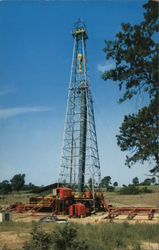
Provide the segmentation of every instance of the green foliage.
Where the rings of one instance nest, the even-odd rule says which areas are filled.
[[[155,184],[156,182],[156,181],[155,177],[152,177],[151,180],[151,184]]]
[[[107,189],[108,192],[114,192],[115,188],[114,186],[108,186]]]
[[[150,171],[155,173],[157,173],[156,172],[158,168],[158,143],[157,139],[158,129],[157,125],[158,115],[157,104],[157,100],[153,100],[148,107],[142,107],[137,114],[127,115],[124,118],[124,120],[120,128],[120,135],[117,135],[117,142],[120,147],[122,151],[130,150],[134,154],[131,156],[127,156],[126,159],[126,164],[129,168],[130,167],[139,160],[141,163],[152,158],[156,159],[156,167],[155,167]]]
[[[12,190],[18,191],[22,189],[24,187],[25,181],[25,174],[16,174],[16,176],[15,174],[11,180],[10,180],[12,188]]]
[[[78,238],[78,230],[77,226],[70,224],[61,225],[57,225],[54,230],[50,233],[45,232],[41,229],[39,224],[35,223],[34,222],[31,234],[32,237],[30,242],[26,242],[24,246],[24,250],[74,250],[87,250],[88,246],[85,240],[81,239]]]
[[[52,239],[53,237],[53,242],[55,250],[61,249],[62,250],[69,249],[69,248],[71,249],[74,244],[74,239],[76,238],[77,234],[77,230],[76,228],[69,225],[67,225],[61,228],[62,227],[59,227],[57,228],[56,231],[53,232]]]
[[[142,185],[149,186],[151,185],[151,179],[150,178],[146,178],[142,184]]]
[[[156,178],[154,177],[150,178],[147,178],[142,182],[138,185],[143,186],[147,186],[154,185],[155,184],[156,186]]]
[[[151,190],[146,187],[145,186],[142,190],[141,188],[141,192],[144,193],[152,193],[152,190]]]
[[[74,226],[70,224],[67,224],[62,227],[60,226],[55,229],[57,230],[53,232],[52,236],[53,246],[55,250],[84,250],[88,249],[88,247],[85,241],[81,241],[77,239],[77,228]]]
[[[113,186],[111,186],[111,177],[109,176],[105,176],[101,181],[101,185],[100,183],[101,187],[106,187],[106,190],[109,192],[114,192],[116,186],[117,187],[118,186],[118,182],[114,182]]]
[[[158,62],[158,48],[157,39],[153,38],[157,35],[158,27],[158,3],[155,1],[148,1],[144,6],[145,11],[144,15],[144,19],[141,23],[133,25],[129,23],[122,23],[121,26],[122,30],[116,34],[116,41],[105,41],[106,47],[103,49],[106,54],[106,59],[115,59],[116,63],[116,68],[105,72],[102,76],[104,80],[112,79],[114,81],[119,81],[119,85],[120,89],[124,88],[125,91],[123,97],[119,100],[122,102],[143,91],[148,93],[152,99],[155,96],[158,90],[157,79],[158,81],[158,72],[157,68]]]
[[[27,184],[25,184],[25,174],[16,174],[18,175],[14,175],[12,179],[10,181],[6,180],[5,180],[1,182],[0,183],[0,194],[7,194],[11,192],[12,191],[29,190],[37,189],[38,187],[31,183]]]
[[[7,194],[12,191],[11,185],[10,185],[9,181],[5,180],[1,182],[0,185],[0,194],[2,195]]]
[[[136,95],[145,94],[147,99],[149,98],[149,102],[148,105],[140,109],[137,114],[126,115],[120,129],[120,133],[117,137],[117,141],[122,151],[130,151],[131,155],[126,157],[126,165],[130,167],[138,161],[143,162],[152,159],[156,162],[150,171],[155,174],[156,174],[159,169],[158,148],[159,148],[158,133],[158,121],[159,117],[158,112],[158,95],[159,91],[158,78],[158,29],[159,25],[158,18],[158,2],[149,0],[144,6],[144,19],[141,23],[133,25],[129,23],[122,23],[120,32],[116,34],[116,37],[114,41],[105,41],[106,47],[103,49],[106,55],[106,59],[114,59],[116,64],[115,68],[105,72],[102,76],[105,81],[110,79],[119,83],[119,89],[123,91],[123,95],[119,101],[120,103],[130,99]]]
[[[113,185],[115,187],[119,186],[118,185],[118,182],[114,182]]]
[[[109,176],[105,176],[101,181],[101,186],[104,187],[108,187],[111,183],[111,177]]]
[[[87,250],[111,250],[116,249],[127,250],[129,246],[130,249],[139,250],[143,241],[158,242],[158,224],[139,224],[133,225],[125,222],[121,224],[115,223],[105,223],[80,225],[75,224],[67,225],[56,225],[52,231],[54,232],[46,233],[35,227],[32,231],[33,234],[31,241],[32,242],[25,244],[24,250],[35,250],[39,249],[52,250]],[[46,235],[49,236],[47,246],[46,239],[47,239]],[[46,245],[42,242],[43,238]],[[36,233],[33,233],[34,229]]]
[[[127,195],[128,194],[133,195],[141,193],[140,192],[139,188],[137,188],[137,187],[133,185],[128,185],[130,186],[126,186],[120,189],[119,193],[122,195],[126,194]]]
[[[139,183],[139,178],[138,177],[134,177],[132,181],[132,182],[134,185],[138,185]]]
[[[24,248],[24,250],[49,250],[51,242],[51,239],[50,234],[47,233],[41,230],[38,224],[34,223],[33,226],[31,233],[32,238],[30,243],[25,243]]]
[[[29,184],[25,184],[22,188],[22,190],[34,190],[38,188],[38,187],[33,184],[30,182]]]
[[[130,185],[122,187],[119,191],[120,194],[123,195],[133,195],[145,193],[152,193],[152,190],[148,189],[147,187],[141,188],[140,189],[134,185],[131,185],[130,183]]]

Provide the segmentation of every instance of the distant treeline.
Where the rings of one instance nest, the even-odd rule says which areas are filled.
[[[6,194],[7,194],[13,191],[17,191],[17,192],[21,190],[34,190],[38,188],[39,188],[39,187],[31,183],[27,184],[25,184],[25,174],[17,174],[15,175],[14,175],[10,181],[6,180],[5,180],[1,182],[0,183],[0,193],[1,195]]]
[[[154,177],[150,178],[146,178],[143,182],[139,182],[139,178],[137,177],[136,177],[132,179],[132,183],[127,186],[128,185],[123,184],[122,187],[117,189],[118,185],[118,182],[116,181],[112,183],[111,179],[113,179],[109,176],[106,176],[101,180],[100,187],[103,191],[111,192],[115,192],[113,191],[119,192],[119,194],[132,194],[147,193],[151,193],[152,191],[153,190],[147,188],[147,186],[153,185],[157,185],[156,178]],[[6,180],[0,182],[0,195],[1,195],[7,194],[13,191],[17,191],[18,192],[22,190],[25,191],[37,192],[37,193],[45,191],[56,187],[57,183],[52,184],[44,187],[45,186],[37,186],[31,183],[27,184],[25,184],[25,174],[15,174],[10,181]],[[87,188],[91,190],[92,188],[92,179],[90,178],[86,187]],[[140,187],[139,189],[139,186],[146,186],[142,188]]]
[[[150,193],[154,192],[152,190],[147,188],[147,186],[153,185],[157,185],[155,177],[150,178],[146,178],[143,182],[139,182],[139,178],[138,177],[134,177],[132,180],[132,183],[127,186],[128,185],[123,184],[122,187],[117,190],[118,193],[122,195],[123,194],[135,194],[146,193]],[[103,189],[108,192],[114,192],[116,187],[118,186],[118,182],[114,182],[112,186],[111,179],[111,177],[110,176],[106,176],[101,180],[101,184],[100,185],[103,191],[104,191]],[[139,186],[146,186],[142,188],[140,187],[139,189]]]

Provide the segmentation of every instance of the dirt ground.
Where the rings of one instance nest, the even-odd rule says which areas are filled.
[[[105,218],[107,214],[106,212],[99,212],[97,213],[87,217],[81,218],[70,218],[67,216],[62,215],[58,215],[59,218],[64,218],[68,220],[68,222],[74,222],[83,224],[92,223],[98,223],[102,222],[107,223],[111,220]],[[131,220],[127,220],[127,215],[120,215],[113,219],[114,222],[121,223],[126,220],[126,221],[131,224],[142,223],[146,223],[144,222],[151,224],[155,223],[159,223],[159,214],[157,213],[155,213],[154,217],[152,220],[148,220],[148,219],[147,215],[141,215],[136,216]],[[41,218],[49,215],[50,216],[52,214],[44,213],[37,213],[37,214],[33,216],[29,216],[28,213],[24,213],[20,214],[14,212],[12,216],[12,220],[16,222],[26,222],[39,221],[40,219]]]
[[[30,237],[31,239],[30,233],[18,233],[17,235],[17,233],[13,231],[8,231],[10,232],[1,232],[0,235],[0,250],[1,250],[5,247],[7,247],[7,249],[11,250],[22,249],[23,246],[26,241],[29,241]]]

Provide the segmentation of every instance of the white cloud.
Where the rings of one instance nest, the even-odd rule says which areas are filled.
[[[97,66],[97,70],[103,73],[105,73],[103,72],[114,68],[114,65],[111,63],[108,64],[103,64],[105,65],[98,64]]]
[[[0,119],[6,119],[14,116],[21,115],[29,113],[38,112],[44,112],[52,110],[50,109],[52,108],[44,107],[17,107],[13,108],[10,108],[0,109]]]
[[[0,96],[2,96],[12,92],[15,92],[17,90],[14,88],[10,89],[6,89],[0,90]]]

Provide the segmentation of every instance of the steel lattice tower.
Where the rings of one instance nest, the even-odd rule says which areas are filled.
[[[88,67],[86,44],[88,37],[85,24],[79,19],[75,24],[72,33],[74,40],[72,63],[71,70],[70,81],[69,86],[65,121],[63,142],[59,173],[59,183],[66,183],[71,185],[78,184],[78,192],[84,192],[84,185],[91,181],[92,188],[94,194],[94,187],[98,186],[101,178],[99,157],[97,141],[95,122],[94,116],[93,105]]]

